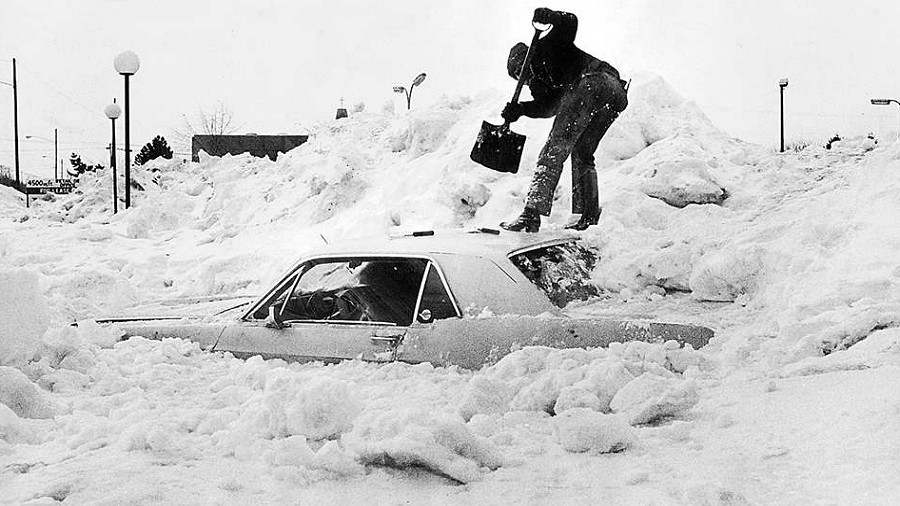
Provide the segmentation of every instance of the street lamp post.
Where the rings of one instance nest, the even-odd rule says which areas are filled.
[[[125,206],[127,210],[130,206],[130,167],[131,163],[130,154],[130,114],[129,77],[137,72],[140,67],[140,62],[138,56],[132,51],[124,51],[116,56],[114,60],[114,66],[116,71],[124,76],[124,119],[125,125],[124,129],[125,135]]]
[[[113,103],[108,105],[104,110],[105,115],[111,120],[112,126],[111,133],[110,156],[111,156],[110,163],[112,178],[113,212],[117,214],[117,204],[118,200],[117,193],[116,153],[115,126],[115,120],[121,115],[121,108],[116,104],[114,99]]]
[[[407,101],[407,107],[409,111],[411,104],[411,98],[412,92],[414,87],[421,84],[426,78],[426,73],[421,73],[413,80],[409,89],[403,86],[393,86],[393,92],[398,93],[405,94]]]
[[[784,90],[788,85],[788,78],[783,79],[779,80],[780,96],[780,152],[784,153],[784,94]]]
[[[889,105],[892,103],[896,103],[900,107],[900,101],[893,99],[888,99],[880,98],[878,99],[871,99],[870,101],[872,105]],[[898,141],[900,141],[900,130],[898,130]]]

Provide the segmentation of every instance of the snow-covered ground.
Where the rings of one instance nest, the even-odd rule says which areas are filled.
[[[155,161],[135,171],[134,207],[112,216],[108,173],[85,178],[78,193],[24,206],[16,192],[0,186],[0,504],[298,503],[303,504],[897,504],[900,500],[900,200],[900,144],[859,139],[782,154],[728,137],[657,76],[645,75],[632,85],[631,104],[600,145],[598,164],[603,212],[600,225],[584,232],[584,240],[601,254],[593,277],[603,296],[567,309],[575,317],[634,317],[704,324],[716,330],[716,339],[697,353],[641,343],[586,350],[523,349],[480,371],[401,364],[291,364],[210,354],[181,339],[116,341],[116,334],[88,320],[136,303],[170,296],[260,292],[300,253],[328,240],[412,229],[492,227],[518,213],[549,121],[522,120],[514,127],[529,137],[519,175],[502,175],[477,166],[467,158],[482,119],[496,120],[506,96],[500,92],[456,98],[404,115],[361,113],[314,130],[311,141],[274,161],[243,156],[205,159],[198,163]],[[568,173],[546,228],[561,227],[569,217]]]

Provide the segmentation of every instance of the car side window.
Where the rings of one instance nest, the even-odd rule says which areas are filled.
[[[340,322],[371,322],[407,326],[413,321],[419,292],[428,262],[424,259],[414,258],[341,258],[313,260],[301,266],[264,305],[254,312],[253,317],[261,321],[268,316],[269,307],[273,307],[280,321],[287,322],[319,321]]]
[[[596,254],[574,242],[569,242],[531,250],[509,257],[513,264],[534,284],[545,293],[553,304],[561,308],[575,300],[585,300],[590,297],[599,295],[599,290],[591,281],[591,273],[596,263]]]
[[[421,323],[427,323],[437,320],[458,317],[459,315],[451,297],[445,285],[435,264],[429,263],[428,270],[424,282],[422,290],[422,295],[417,314],[417,320]]]

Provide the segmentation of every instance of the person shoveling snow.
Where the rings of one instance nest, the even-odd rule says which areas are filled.
[[[599,196],[594,160],[594,153],[607,130],[627,105],[626,84],[613,66],[588,54],[574,45],[578,21],[574,14],[539,7],[534,13],[533,22],[537,30],[530,48],[523,43],[516,44],[511,50],[508,61],[509,74],[529,86],[534,100],[520,103],[513,99],[503,110],[502,117],[511,124],[523,116],[534,118],[555,118],[549,137],[540,153],[523,213],[513,221],[501,223],[502,228],[512,231],[538,232],[542,215],[550,216],[552,197],[561,175],[564,161],[571,155],[573,188],[573,213],[580,214],[580,220],[566,227],[582,231],[598,222],[600,213]]]

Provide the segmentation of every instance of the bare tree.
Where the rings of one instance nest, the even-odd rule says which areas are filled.
[[[233,122],[234,117],[232,109],[222,101],[218,101],[211,113],[200,108],[192,120],[182,114],[183,123],[181,128],[174,129],[173,142],[181,152],[190,152],[193,136],[198,135],[219,136],[232,134],[241,127]],[[213,137],[211,148],[216,150],[218,142]]]

